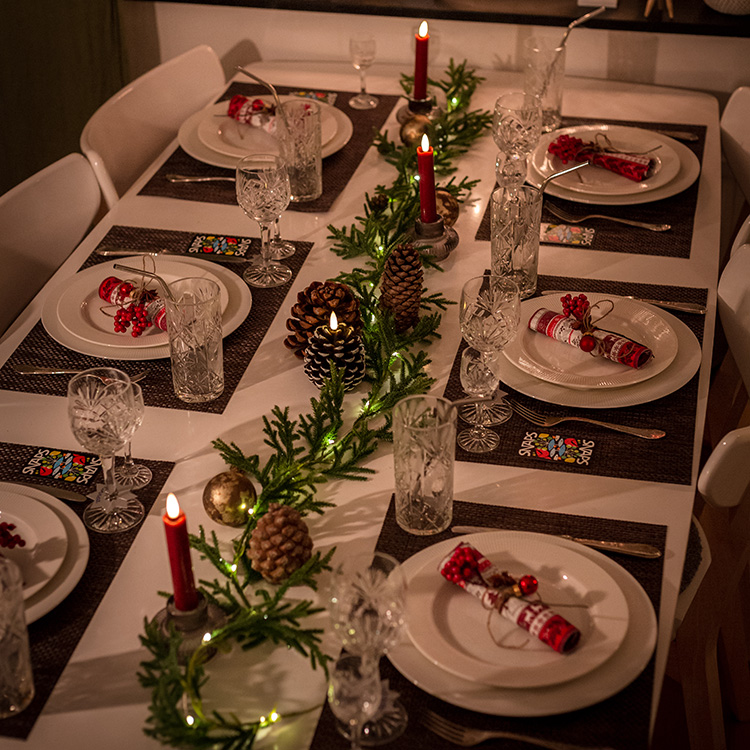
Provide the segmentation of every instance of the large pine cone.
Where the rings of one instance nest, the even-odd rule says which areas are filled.
[[[346,285],[331,280],[323,282],[317,281],[312,283],[303,291],[298,293],[297,302],[291,309],[292,317],[287,320],[286,325],[291,334],[283,341],[300,358],[304,357],[309,338],[318,325],[330,323],[330,315],[333,310],[339,321],[351,327],[357,332],[361,331],[362,325],[358,301]]]
[[[386,262],[381,285],[381,305],[391,311],[394,316],[396,332],[404,332],[418,323],[424,273],[420,253],[412,244],[407,243],[395,247],[392,251]]]
[[[264,579],[275,584],[281,583],[311,558],[313,544],[306,524],[297,510],[285,505],[271,503],[267,512],[261,517],[252,533],[246,553],[251,561],[252,568],[261,573]]]

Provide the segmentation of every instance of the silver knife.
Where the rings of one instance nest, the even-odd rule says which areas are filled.
[[[615,296],[635,300],[667,309],[677,310],[682,312],[705,315],[707,311],[705,306],[695,303],[657,300],[641,298],[628,295],[612,295]],[[558,290],[546,290],[541,292],[542,295],[563,295],[569,292]]]
[[[45,485],[39,485],[31,483],[21,482],[16,482],[16,484],[41,491],[60,499],[75,502],[89,502],[89,498],[80,493],[71,490]]]
[[[569,535],[557,534],[556,536],[596,549],[638,557],[651,559],[661,557],[661,552],[656,547],[647,544],[606,541],[575,537]],[[479,533],[507,529],[477,526],[452,526],[451,532],[459,534]]]
[[[136,250],[112,246],[104,246],[96,250],[96,254],[105,257],[148,256],[157,257],[166,256],[213,261],[221,263],[245,263],[251,259],[247,257],[208,253],[204,253],[198,254],[164,250],[156,251],[140,250]]]

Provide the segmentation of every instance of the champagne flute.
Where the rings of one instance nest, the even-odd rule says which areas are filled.
[[[462,334],[469,346],[481,352],[482,360],[486,367],[493,372],[493,359],[516,335],[520,321],[520,293],[518,285],[513,279],[492,275],[485,275],[470,279],[465,283],[461,294],[459,315]],[[505,399],[494,401],[497,408],[493,409],[494,424],[499,424],[510,418],[512,409]],[[497,378],[493,375],[493,382],[497,384]]]
[[[494,109],[492,130],[494,140],[500,151],[496,164],[496,180],[501,187],[519,187],[526,181],[528,156],[538,144],[542,130],[542,111],[539,97],[523,92],[512,92],[498,97]]]
[[[360,77],[360,93],[349,100],[349,106],[358,110],[374,109],[378,104],[378,99],[366,92],[366,71],[374,61],[376,49],[375,39],[370,34],[356,34],[351,37],[349,43],[351,61],[355,69],[359,71]]]
[[[125,459],[123,464],[115,467],[115,478],[118,489],[125,489],[130,490],[139,489],[149,484],[153,476],[151,470],[143,464],[137,464],[133,461],[131,453],[132,440],[128,440],[125,450]],[[136,430],[141,426],[144,417],[145,407],[141,386],[135,383],[131,383],[134,401],[134,411],[137,419]]]
[[[136,429],[137,421],[132,385],[127,374],[119,370],[111,368],[95,368],[82,372],[71,379],[68,386],[68,414],[73,434],[84,449],[99,454],[105,479],[94,501],[85,508],[83,515],[84,524],[92,530],[107,533],[126,531],[141,521],[145,514],[143,505],[133,497],[119,496],[114,475],[115,454],[124,448]]]
[[[261,245],[260,260],[256,260],[243,274],[245,281],[252,286],[267,288],[279,286],[289,281],[292,276],[292,270],[285,265],[271,261],[270,233],[272,223],[279,218],[290,202],[290,184],[285,161],[277,154],[251,154],[240,160],[236,168],[236,194],[238,203],[247,216],[258,222],[261,232]]]
[[[382,695],[382,687],[377,664],[355,655],[348,655],[340,657],[331,672],[328,693],[329,705],[333,713],[346,728],[342,733],[350,739],[350,750],[360,750],[363,725],[365,721],[376,714],[380,706]]]

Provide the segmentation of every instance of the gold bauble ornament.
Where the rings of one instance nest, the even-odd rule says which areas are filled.
[[[431,125],[431,121],[427,116],[419,114],[413,115],[402,124],[400,130],[400,137],[403,144],[407,146],[417,146],[421,141],[423,135],[428,132]]]
[[[447,190],[443,188],[437,188],[435,192],[436,202],[436,209],[439,215],[443,218],[445,226],[450,227],[456,223],[459,215],[459,203],[455,196]]]
[[[212,520],[225,525],[235,527],[243,527],[247,522],[249,512],[253,509],[257,496],[256,490],[248,477],[236,467],[231,467],[227,470],[215,476],[209,481],[204,489],[202,498],[205,511]]]

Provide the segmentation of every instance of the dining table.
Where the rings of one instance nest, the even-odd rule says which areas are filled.
[[[90,533],[76,541],[88,556],[78,583],[28,624],[38,694],[23,714],[0,721],[0,749],[145,748],[161,744],[144,734],[151,697],[135,676],[148,655],[139,638],[172,587],[163,520],[167,492],[176,494],[192,534],[202,528],[228,545],[239,530],[214,522],[203,508],[204,487],[227,467],[212,442],[218,438],[250,454],[271,455],[261,430],[274,404],[303,415],[319,392],[284,341],[293,303],[307,286],[362,266],[363,258],[344,259],[331,250],[331,227],[350,227],[378,185],[390,186],[397,173],[370,144],[379,130],[399,143],[398,109],[406,102],[398,79],[410,66],[377,62],[368,70],[367,89],[381,98],[378,107],[364,113],[348,108],[348,98],[359,90],[357,72],[344,62],[257,61],[247,68],[284,92],[296,90],[336,92],[336,107],[353,123],[352,137],[324,161],[324,194],[315,203],[291,205],[280,218],[281,235],[296,244],[291,282],[274,289],[250,289],[252,298],[235,317],[236,330],[224,339],[225,392],[207,404],[187,404],[173,397],[168,354],[160,350],[145,360],[127,351],[76,346],[60,328],[53,300],[98,264],[115,260],[95,255],[101,246],[182,251],[206,237],[237,238],[256,254],[258,227],[237,205],[233,183],[176,184],[165,180],[166,173],[227,174],[227,168],[194,158],[184,129],[91,231],[0,341],[0,480],[58,486],[50,476],[34,470],[52,450],[83,453],[68,424],[65,375],[19,375],[13,365],[25,362],[77,369],[113,364],[131,374],[144,369],[145,418],[131,441],[134,459],[152,468],[153,482],[137,493],[148,512],[137,529],[113,535]],[[704,92],[620,81],[566,77],[562,109],[563,127],[595,123],[694,133],[696,140],[680,144],[680,155],[700,170],[680,191],[652,202],[592,206],[563,191],[561,203],[580,213],[594,211],[672,224],[672,230],[661,234],[601,221],[591,247],[541,244],[538,289],[697,303],[706,307],[705,315],[655,309],[678,333],[679,348],[673,366],[649,381],[610,390],[579,388],[540,381],[505,363],[500,386],[520,404],[551,413],[581,414],[666,431],[664,439],[648,441],[580,422],[564,422],[552,432],[589,447],[586,462],[549,461],[532,447],[538,429],[517,415],[497,429],[501,446],[489,454],[469,454],[457,448],[454,476],[454,523],[536,533],[650,543],[663,553],[654,561],[586,551],[625,593],[631,615],[628,647],[591,672],[560,685],[489,688],[464,676],[442,671],[416,650],[406,634],[380,667],[410,713],[406,732],[392,747],[453,747],[421,726],[427,708],[463,723],[563,741],[579,747],[646,748],[656,717],[684,568],[701,555],[689,546],[710,376],[719,252],[721,154],[717,100]],[[302,713],[261,732],[256,747],[284,749],[347,747],[325,703],[326,676],[296,652],[267,642],[253,649],[217,655],[208,665],[205,706],[247,719],[273,711]],[[332,506],[306,518],[315,551],[336,550],[334,560],[378,548],[404,563],[458,537],[449,529],[436,536],[410,536],[395,522],[393,445],[384,441],[365,463],[374,473],[363,482],[339,480],[319,486],[318,495]],[[456,176],[479,180],[458,211],[458,247],[424,275],[425,290],[457,302],[464,282],[491,267],[488,204],[495,185],[496,147],[489,130],[456,163]],[[439,338],[428,345],[432,393],[454,399],[464,396],[458,373],[462,340],[457,304],[443,311]],[[523,88],[520,72],[482,69],[470,108],[491,111],[500,93]],[[314,616],[328,654],[339,650],[324,611]],[[232,294],[248,296],[232,265],[216,263]],[[219,102],[238,92],[258,92],[238,73],[216,97]],[[214,568],[193,551],[196,579],[214,579]],[[346,397],[346,419],[352,418],[364,392],[362,385]],[[60,501],[76,514],[82,504]],[[543,301],[554,308],[559,294]]]

